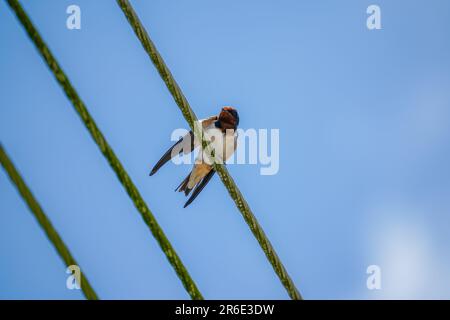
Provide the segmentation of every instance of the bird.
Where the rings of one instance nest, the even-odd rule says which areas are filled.
[[[152,169],[149,175],[152,176],[166,163],[174,157],[183,153],[188,154],[200,146],[200,150],[195,160],[194,166],[191,171],[174,191],[183,192],[187,196],[192,192],[192,194],[185,204],[184,208],[191,204],[212,178],[215,172],[212,165],[213,160],[202,147],[201,139],[198,139],[191,130],[171,147],[164,154]],[[205,119],[199,120],[197,124],[200,124],[206,134],[204,138],[210,138],[207,142],[211,148],[216,162],[224,163],[232,156],[236,149],[237,145],[237,128],[239,124],[239,116],[237,111],[234,107],[226,106],[221,108],[220,113]]]

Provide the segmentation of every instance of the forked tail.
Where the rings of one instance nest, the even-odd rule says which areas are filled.
[[[174,190],[180,192],[184,192],[186,196],[189,194],[192,189],[190,189],[187,187],[190,177],[191,173],[187,174],[189,175],[180,183],[180,185]]]

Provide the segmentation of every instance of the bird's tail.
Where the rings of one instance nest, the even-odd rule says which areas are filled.
[[[188,188],[188,184],[190,177],[191,173],[187,174],[189,175],[180,183],[180,185],[174,190],[180,192],[184,192],[186,196],[193,190]]]

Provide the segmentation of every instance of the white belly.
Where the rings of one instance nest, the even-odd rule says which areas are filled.
[[[205,130],[211,141],[210,146],[215,153],[215,157],[217,162],[222,163],[229,159],[234,152],[236,148],[235,149],[236,138],[236,134],[223,134],[221,130],[213,126],[210,126]],[[201,150],[198,155],[196,161],[198,163],[203,161],[204,162],[211,165],[213,162],[209,156],[207,155],[206,151]]]

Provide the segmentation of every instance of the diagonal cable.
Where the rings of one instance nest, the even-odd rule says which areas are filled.
[[[67,96],[105,158],[106,158],[137,209],[175,271],[180,280],[192,299],[204,299],[193,280],[174,249],[145,202],[128,174],[92,118],[83,102],[45,43],[20,4],[17,0],[6,0],[27,32],[29,37],[32,41],[52,72]]]
[[[271,244],[243,196],[232,178],[223,164],[214,163],[214,167],[240,212],[253,233],[280,280],[286,289],[291,299],[302,299],[301,295],[286,270]],[[181,111],[184,117],[195,134],[203,139],[206,135],[198,131],[201,126],[195,125],[197,118],[181,90],[148,34],[128,0],[116,0],[141,43],[144,49],[148,54]],[[202,141],[205,148],[207,141]]]
[[[0,145],[0,160],[1,164],[8,175],[11,181],[15,186],[26,203],[39,224],[44,231],[47,237],[54,247],[59,255],[67,266],[76,265],[80,266],[73,257],[68,248],[61,238],[44,212],[42,208],[35,198],[23,179],[6,153],[1,144]],[[80,286],[86,299],[92,300],[96,300],[99,298],[85,276],[83,272],[81,272]]]

